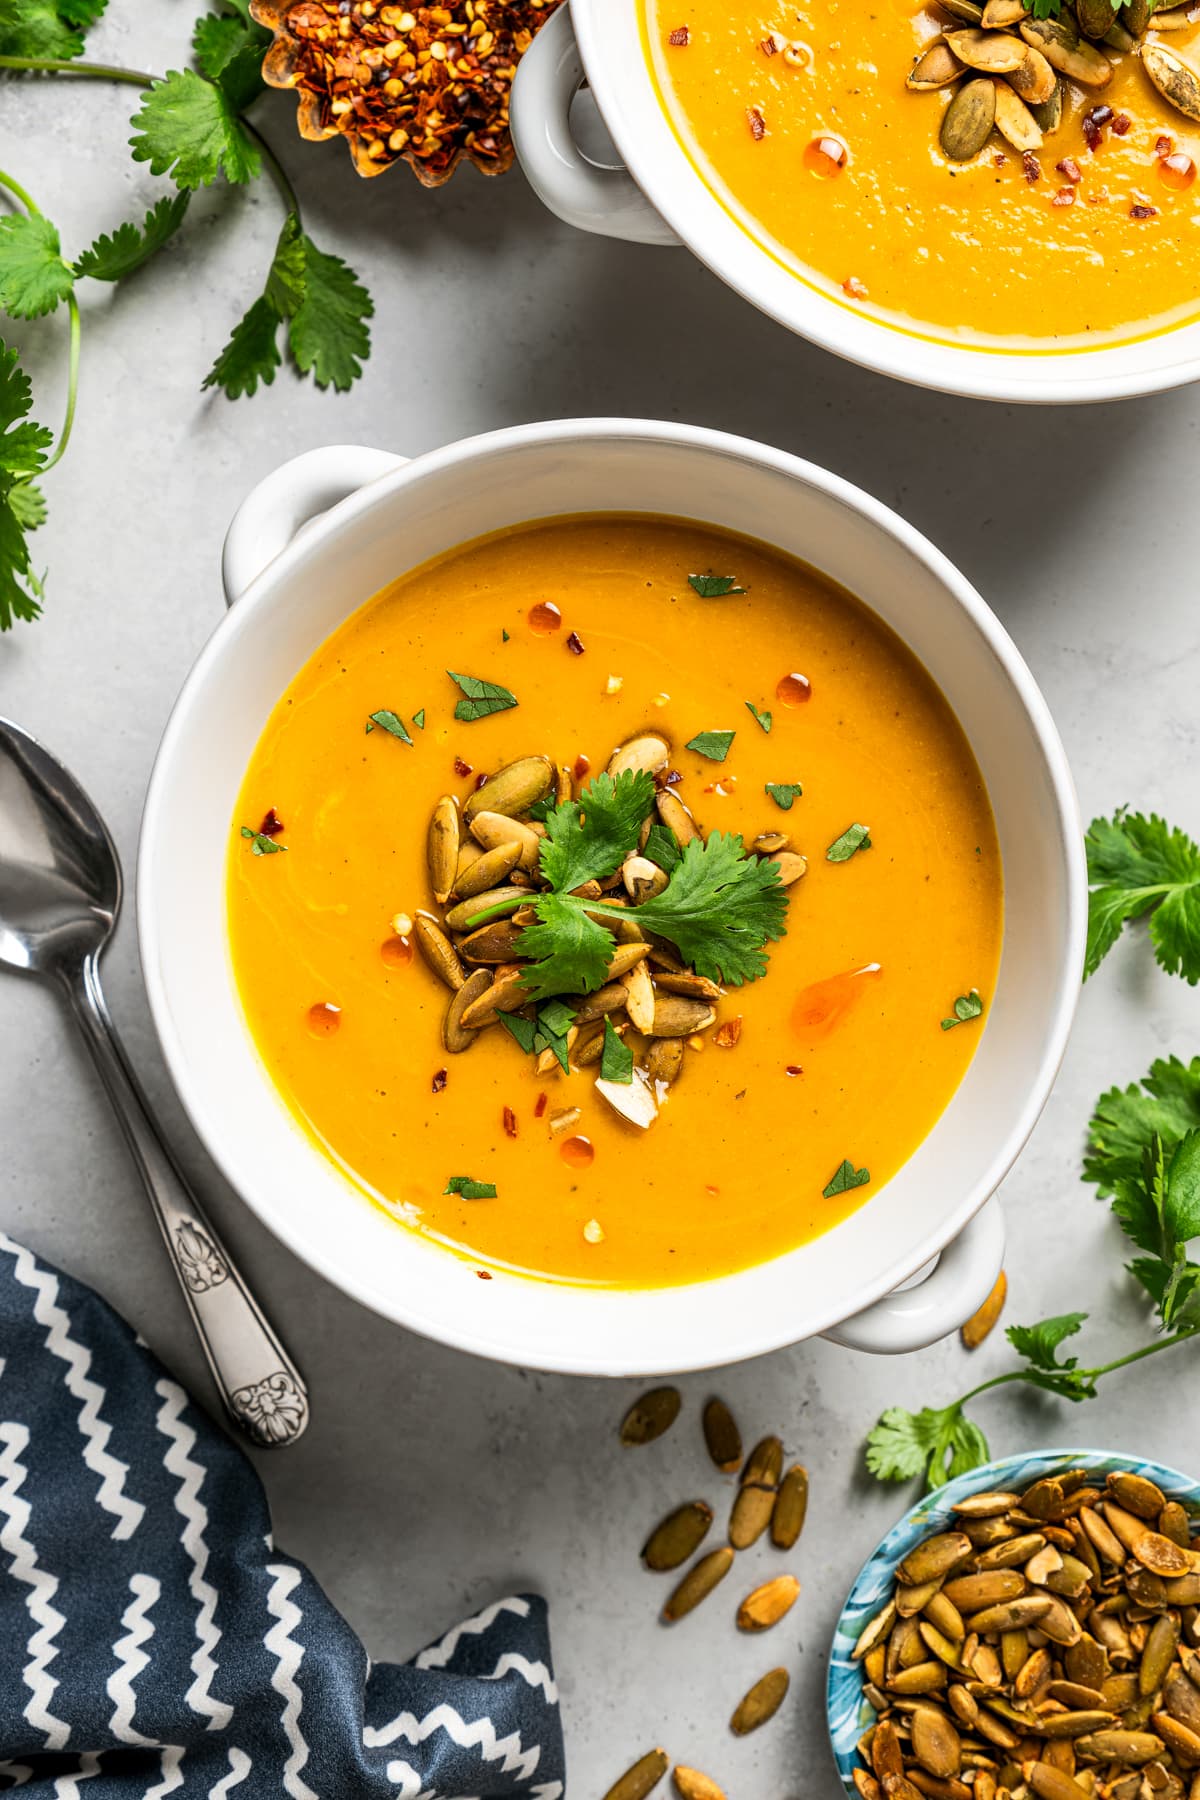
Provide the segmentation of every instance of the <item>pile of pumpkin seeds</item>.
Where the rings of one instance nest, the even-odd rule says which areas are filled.
[[[899,1563],[893,1595],[860,1634],[853,1656],[863,1664],[865,1697],[877,1716],[858,1744],[862,1763],[853,1773],[862,1800],[1170,1800],[1200,1800],[1200,1538],[1193,1539],[1188,1511],[1143,1475],[1114,1470],[1100,1487],[1095,1471],[1066,1469],[1017,1492],[978,1492],[955,1504],[956,1526],[927,1537]]]
[[[552,801],[560,805],[575,798],[575,771],[532,754],[507,765],[478,786],[461,805],[455,795],[442,795],[434,808],[427,834],[428,875],[439,913],[418,912],[411,924],[417,947],[428,966],[452,993],[443,1023],[443,1046],[451,1055],[467,1052],[502,1015],[523,1016],[532,1031],[538,1020],[522,985],[521,931],[537,918],[530,899],[546,885],[540,872],[540,845],[546,829],[536,814]],[[642,1047],[631,1083],[596,1078],[596,1091],[620,1116],[643,1129],[654,1123],[663,1094],[679,1079],[689,1047],[703,1047],[702,1034],[715,1024],[722,987],[685,966],[671,945],[643,931],[636,921],[595,915],[615,936],[605,983],[593,993],[565,998],[571,1018],[561,1040],[570,1069],[596,1068],[601,1062],[608,1024],[622,1038],[631,1030]],[[639,847],[607,881],[589,883],[578,893],[617,906],[635,905],[666,888],[670,875],[653,857],[652,825],[659,824],[679,851],[701,831],[676,789],[679,779],[669,768],[672,747],[662,735],[644,731],[616,749],[607,764],[609,774],[643,770],[656,781],[655,813],[645,822]],[[780,831],[763,831],[750,847],[753,854],[777,862],[783,887],[805,875],[807,863]],[[552,1137],[572,1132],[582,1116],[578,1106],[557,1108],[547,1118]],[[561,1054],[552,1045],[536,1051],[538,1074],[552,1075],[562,1067]],[[731,1048],[740,1034],[741,1018],[730,1018],[717,1028],[715,1042]]]
[[[809,1483],[806,1469],[796,1462],[785,1471],[781,1438],[767,1435],[745,1457],[741,1433],[727,1403],[715,1396],[706,1403],[701,1421],[710,1459],[721,1473],[738,1475],[738,1484],[729,1518],[726,1543],[698,1557],[675,1584],[662,1609],[662,1622],[672,1626],[700,1605],[730,1573],[737,1553],[748,1549],[768,1533],[775,1548],[790,1552],[798,1541],[806,1519]],[[679,1570],[700,1549],[714,1522],[713,1508],[704,1500],[692,1500],[674,1509],[649,1535],[641,1554],[646,1568],[658,1572]],[[737,1629],[750,1634],[769,1630],[785,1617],[800,1595],[800,1582],[787,1572],[759,1584],[742,1598],[735,1615]],[[658,1440],[674,1423],[683,1404],[678,1389],[660,1386],[641,1397],[626,1414],[619,1436],[626,1447],[642,1446]],[[730,1730],[740,1738],[761,1727],[778,1712],[791,1684],[787,1668],[780,1666],[768,1670],[741,1698],[730,1717]],[[643,1800],[667,1773],[671,1759],[658,1747],[640,1758],[610,1789],[604,1800]],[[713,1778],[686,1765],[675,1765],[672,1780],[681,1800],[725,1800]]]
[[[1070,83],[1092,95],[1103,91],[1113,79],[1112,53],[1137,55],[1152,85],[1171,107],[1193,122],[1200,122],[1200,73],[1159,37],[1186,29],[1200,21],[1200,4],[1195,0],[1151,11],[1151,0],[1075,0],[1055,17],[1037,18],[1022,0],[936,0],[948,20],[947,29],[918,56],[907,77],[907,86],[918,93],[953,87],[956,91],[940,122],[940,145],[950,162],[967,163],[985,147],[994,129],[1024,156],[1033,155],[1059,128]]]

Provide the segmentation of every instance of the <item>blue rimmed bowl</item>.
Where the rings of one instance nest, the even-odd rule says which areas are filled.
[[[834,1757],[847,1795],[858,1800],[852,1777],[860,1737],[875,1721],[875,1711],[864,1696],[864,1672],[851,1657],[859,1635],[890,1597],[897,1565],[927,1536],[954,1526],[953,1506],[968,1495],[992,1489],[1021,1492],[1037,1480],[1065,1469],[1131,1472],[1145,1476],[1186,1507],[1194,1521],[1200,1519],[1200,1482],[1155,1461],[1094,1449],[1058,1448],[994,1461],[953,1480],[913,1505],[880,1543],[855,1580],[834,1632],[827,1687],[827,1710]]]

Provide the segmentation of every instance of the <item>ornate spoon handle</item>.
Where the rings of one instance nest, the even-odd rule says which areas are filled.
[[[66,986],[70,1002],[139,1169],[221,1399],[231,1419],[256,1445],[273,1447],[296,1442],[308,1424],[309,1410],[305,1383],[252,1296],[216,1232],[197,1203],[159,1133],[117,1037],[102,994],[96,958],[89,958]]]

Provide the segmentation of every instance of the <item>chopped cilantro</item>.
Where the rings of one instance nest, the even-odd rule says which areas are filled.
[[[856,823],[848,827],[826,850],[826,859],[831,862],[838,863],[847,861],[858,851],[873,848],[869,834],[869,827]]]
[[[402,720],[393,711],[382,709],[370,714],[370,722],[379,726],[394,737],[411,746],[413,740]]]
[[[502,642],[507,643],[510,639],[510,635],[505,628],[502,628]]]
[[[526,809],[526,817],[544,823],[548,817],[555,809],[557,802],[552,792],[535,802]]]
[[[700,598],[717,598],[735,594],[743,594],[748,590],[737,584],[735,577],[717,575],[710,573],[705,575],[689,574],[688,583]]]
[[[673,831],[657,820],[651,827],[643,852],[645,856],[668,874],[672,873],[681,859],[681,851],[677,840]]]
[[[601,1079],[622,1084],[631,1084],[633,1080],[633,1055],[614,1028],[607,1014],[604,1019],[604,1040],[601,1058]]]
[[[745,705],[764,732],[769,734],[772,728],[773,716],[769,711],[764,712],[759,710],[752,701],[746,700]]]
[[[456,1194],[467,1200],[491,1199],[497,1197],[497,1189],[494,1183],[480,1182],[468,1176],[457,1175],[449,1178],[444,1194]]]
[[[782,810],[789,811],[797,798],[801,797],[803,792],[802,784],[797,783],[766,783],[765,792]]]
[[[287,850],[288,846],[279,843],[273,837],[243,825],[240,829],[241,836],[252,842],[252,853],[256,856],[273,855]]]
[[[712,761],[720,763],[724,762],[736,735],[734,731],[708,731],[700,733],[687,743],[687,748]]]
[[[424,730],[426,714],[423,708],[414,713],[412,723],[419,729]]]
[[[953,1016],[941,1019],[941,1029],[946,1032],[959,1024],[979,1018],[983,1011],[983,1003],[977,990],[973,989],[967,994],[958,996],[953,1005]]]
[[[499,1023],[506,1028],[517,1043],[526,1054],[532,1054],[534,1050],[537,1027],[534,1021],[520,1014],[498,1013]]]
[[[870,1182],[870,1172],[865,1168],[855,1169],[852,1160],[846,1159],[840,1165],[823,1190],[823,1198],[833,1198]]]
[[[464,697],[456,705],[454,715],[459,721],[470,722],[515,707],[518,703],[516,696],[504,687],[473,676],[447,671],[451,679],[460,689]]]

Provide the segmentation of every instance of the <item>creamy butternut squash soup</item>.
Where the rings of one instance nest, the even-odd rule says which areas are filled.
[[[751,234],[802,277],[851,306],[940,339],[1063,351],[1160,331],[1194,316],[1200,303],[1200,4],[1114,6],[1113,0],[1048,0],[1053,18],[1035,19],[1023,0],[896,0],[881,6],[835,0],[645,0],[647,50],[665,108],[683,144],[713,189]]]
[[[348,1177],[398,1220],[479,1262],[563,1281],[634,1286],[686,1283],[765,1260],[822,1233],[864,1202],[887,1206],[886,1182],[928,1133],[956,1089],[986,1027],[1002,932],[1002,868],[986,790],[961,727],[927,672],[871,610],[806,567],[764,546],[679,519],[598,515],[541,522],[477,541],[405,575],[354,614],[302,668],[267,722],[239,795],[228,866],[228,921],[236,984],[260,1057],[296,1118]]]

